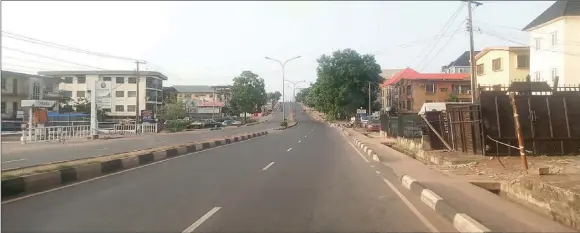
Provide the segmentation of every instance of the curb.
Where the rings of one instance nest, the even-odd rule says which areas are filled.
[[[441,197],[431,190],[424,187],[420,182],[408,175],[404,174],[400,178],[401,185],[414,194],[420,197],[421,201],[433,210],[439,215],[450,221],[455,229],[459,232],[464,233],[487,233],[492,231],[466,214],[458,211],[450,205]],[[381,162],[377,154],[358,139],[353,137],[355,143],[375,161],[377,162]]]
[[[29,194],[47,190],[72,183],[90,179],[101,176],[136,167],[150,163],[167,159],[173,157],[179,156],[237,142],[243,141],[268,134],[268,131],[260,131],[262,132],[241,135],[210,141],[188,143],[173,148],[139,154],[133,156],[105,161],[64,168],[57,170],[41,173],[11,178],[1,181],[2,200],[8,197],[13,197],[25,194]]]

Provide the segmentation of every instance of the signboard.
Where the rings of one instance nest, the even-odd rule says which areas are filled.
[[[104,109],[110,109],[112,105],[111,103],[112,97],[111,99],[112,87],[112,82],[108,81],[96,81],[96,90],[94,91],[96,99],[95,103],[96,103],[97,108]]]
[[[152,110],[141,110],[141,122],[155,123],[154,111]]]
[[[366,113],[367,112],[366,109],[357,109],[357,114]]]
[[[17,111],[16,118],[21,119],[25,118],[24,117],[24,111]]]
[[[21,100],[21,106],[24,107],[33,107],[48,108],[52,107],[55,105],[56,101],[48,100]]]
[[[205,114],[220,113],[220,107],[197,107],[197,113],[201,114]]]

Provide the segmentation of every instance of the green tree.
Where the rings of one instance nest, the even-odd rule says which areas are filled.
[[[318,59],[317,80],[308,92],[307,99],[309,104],[325,114],[332,119],[344,119],[354,114],[359,107],[368,108],[369,102],[369,82],[371,87],[371,96],[370,101],[375,101],[378,95],[376,90],[381,80],[380,74],[381,70],[373,55],[362,55],[351,49],[346,49],[333,52],[331,56],[327,55],[323,55]]]
[[[267,94],[267,99],[270,101],[276,102],[279,101],[282,95],[279,91],[274,91],[276,92],[271,92]]]
[[[231,89],[231,102],[230,100],[231,107],[230,111],[238,116],[241,113],[256,112],[261,110],[262,106],[266,104],[267,100],[267,93],[266,95],[264,80],[257,75],[250,71],[243,71],[240,76],[234,78],[234,82]]]
[[[173,97],[165,98],[163,106],[157,110],[156,116],[161,122],[165,122],[167,120],[176,120],[185,118],[187,115],[186,107],[186,103],[180,100],[177,100],[177,97]]]
[[[307,97],[310,91],[311,87],[307,87],[309,88],[304,88],[299,91],[296,95],[296,101],[304,103],[308,105],[307,101]]]
[[[82,97],[78,97],[80,98],[77,98],[72,106],[72,110],[76,112],[88,114],[90,115],[91,113],[91,102],[87,99]],[[106,109],[98,109],[97,112],[97,120],[100,122],[105,121],[106,117],[107,117],[110,110]]]

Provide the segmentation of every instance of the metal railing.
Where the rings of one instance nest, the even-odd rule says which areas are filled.
[[[90,127],[89,125],[79,125],[75,126],[60,126],[40,127],[24,130],[22,132],[22,140],[26,143],[46,141],[63,141],[71,139],[85,139],[91,136]]]
[[[157,124],[114,124],[112,134],[117,135],[129,135],[142,134],[157,133]]]

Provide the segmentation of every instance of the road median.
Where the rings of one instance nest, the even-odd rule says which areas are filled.
[[[269,131],[262,131],[255,133],[247,133],[223,138],[199,141],[176,145],[160,147],[115,154],[98,156],[74,160],[51,163],[7,170],[2,171],[2,199],[11,198],[17,196],[39,192],[71,183],[90,179],[127,169],[170,158],[204,150],[211,148],[246,140],[260,136],[267,135]]]

